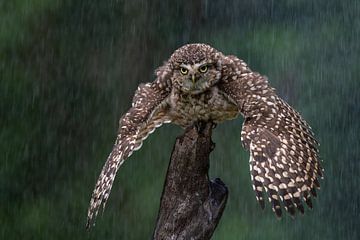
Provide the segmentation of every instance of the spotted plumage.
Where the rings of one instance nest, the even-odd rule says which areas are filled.
[[[134,96],[132,107],[120,120],[117,139],[97,181],[90,203],[87,226],[89,227],[94,220],[100,207],[105,207],[117,171],[126,158],[141,147],[143,140],[158,127],[165,123],[173,123],[185,128],[199,121],[210,121],[218,123],[235,118],[240,114],[245,118],[241,133],[241,141],[245,149],[250,150],[250,171],[256,198],[263,209],[265,204],[265,192],[277,216],[281,217],[281,205],[293,216],[297,210],[304,214],[303,201],[312,209],[311,196],[316,196],[316,188],[320,188],[318,179],[322,174],[318,153],[318,146],[310,127],[298,113],[275,93],[274,89],[270,87],[267,78],[251,70],[245,62],[232,55],[227,56],[208,45],[202,44],[188,44],[176,50],[165,64],[156,70],[156,78],[155,82],[140,85]]]

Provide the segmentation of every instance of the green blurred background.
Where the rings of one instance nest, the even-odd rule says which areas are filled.
[[[360,148],[359,144],[360,90],[360,4],[358,0],[346,1],[329,0],[315,1],[298,0],[214,1],[115,0],[97,1],[12,0],[0,1],[0,239],[150,239],[156,218],[168,161],[175,138],[183,132],[179,127],[168,125],[161,128],[148,139],[141,150],[135,153],[119,171],[105,212],[98,217],[96,226],[89,232],[85,231],[86,213],[93,187],[115,139],[118,119],[129,108],[134,91],[139,83],[154,80],[153,71],[177,48],[186,43],[199,42],[209,43],[226,54],[234,54],[245,60],[252,69],[268,76],[273,87],[308,120],[321,144],[320,149],[326,176],[313,210],[308,210],[305,215],[292,219],[287,215],[278,221],[267,204],[265,212],[257,205],[250,183],[248,153],[243,150],[240,143],[241,119],[224,123],[215,129],[213,139],[217,146],[211,157],[211,177],[220,177],[229,186],[230,194],[224,215],[212,239],[360,239],[360,211]]]

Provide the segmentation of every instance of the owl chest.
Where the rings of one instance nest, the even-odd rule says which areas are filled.
[[[238,114],[238,109],[236,105],[232,103],[222,94],[216,89],[207,92],[196,95],[190,95],[172,94],[170,98],[170,115],[172,116],[173,122],[183,126],[193,125],[192,124],[197,121],[212,121],[218,123],[230,119],[236,118]]]

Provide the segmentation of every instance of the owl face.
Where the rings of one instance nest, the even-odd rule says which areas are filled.
[[[198,94],[207,90],[217,83],[221,77],[221,65],[219,60],[221,53],[209,46],[204,44],[188,44],[175,51],[169,61],[172,67],[172,72],[173,74],[171,78],[172,84],[177,89],[186,94]]]
[[[198,94],[205,91],[215,84],[219,80],[218,71],[216,67],[213,63],[209,63],[205,61],[198,62],[200,63],[189,64],[181,63],[178,67],[174,69],[174,74],[172,79],[174,86],[178,87],[182,92],[192,94]]]

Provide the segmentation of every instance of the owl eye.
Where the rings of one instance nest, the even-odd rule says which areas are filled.
[[[203,73],[207,72],[208,68],[208,66],[206,65],[204,65],[200,67],[199,70],[202,74]]]
[[[186,75],[188,73],[188,69],[184,68],[185,67],[181,67],[180,70],[181,74]]]

